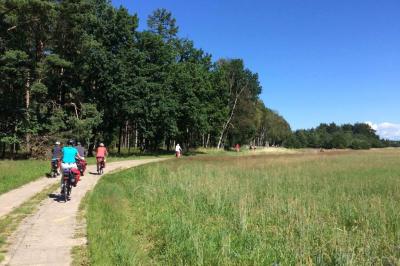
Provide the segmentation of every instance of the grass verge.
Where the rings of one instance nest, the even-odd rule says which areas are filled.
[[[88,200],[92,191],[88,191],[82,200],[79,206],[77,217],[78,228],[76,230],[74,238],[78,239],[82,239],[84,240],[82,245],[78,245],[73,247],[71,252],[72,260],[72,266],[85,266],[90,265],[89,258],[87,240],[86,242],[87,237],[86,228],[86,215],[88,204]]]
[[[10,235],[16,230],[23,219],[37,211],[39,204],[48,197],[48,195],[58,188],[59,184],[58,183],[48,187],[24,203],[19,207],[12,211],[11,213],[0,219],[0,261],[2,261],[7,250],[7,240]]]
[[[105,176],[99,182],[89,199],[89,206],[87,214],[90,263],[94,265],[133,265],[140,264],[182,265],[203,264],[266,265],[276,264],[285,265],[307,264],[352,265],[395,265],[400,263],[400,165],[400,150],[357,152],[269,156],[265,155],[244,157],[227,156],[199,157],[186,158],[144,166]]]
[[[45,175],[50,169],[50,163],[46,161],[36,160],[19,160],[15,161],[9,160],[0,161],[0,195]]]

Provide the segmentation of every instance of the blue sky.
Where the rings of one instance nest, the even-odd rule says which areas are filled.
[[[394,0],[256,0],[201,0],[145,0],[141,1],[113,0],[115,6],[123,5],[129,9],[130,13],[137,13],[140,19],[140,29],[145,29],[147,16],[156,8],[163,7],[172,12],[180,28],[179,36],[189,38],[194,41],[196,46],[212,54],[214,60],[221,58],[243,58],[248,68],[258,73],[263,89],[261,97],[267,106],[281,113],[294,129],[315,127],[321,122],[349,123],[370,121],[380,134],[393,139],[400,139],[400,0]]]

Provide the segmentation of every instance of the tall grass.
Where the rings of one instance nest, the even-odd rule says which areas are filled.
[[[275,263],[282,265],[304,264],[333,265],[348,265],[395,264],[400,262],[400,153],[397,149],[384,151],[356,152],[338,154],[315,154],[270,156],[193,158],[165,162],[136,168],[104,177],[96,187],[89,200],[88,219],[89,255],[92,265],[131,265],[135,264],[202,265],[207,264],[270,265]]]
[[[32,160],[19,160],[15,161],[9,160],[0,161],[0,194],[2,194],[23,185],[40,177],[46,175],[50,170],[50,162],[46,161]]]

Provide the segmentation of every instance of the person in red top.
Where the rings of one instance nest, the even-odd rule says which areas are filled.
[[[240,145],[237,143],[235,146],[236,153],[237,152],[241,151],[240,150]]]
[[[104,145],[103,143],[100,143],[99,147],[97,149],[96,154],[97,162],[105,161],[104,162],[104,166],[105,168],[106,157],[108,154],[107,150]]]

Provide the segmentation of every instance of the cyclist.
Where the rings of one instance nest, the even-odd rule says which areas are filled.
[[[83,148],[80,142],[77,142],[77,144],[75,148],[76,148],[81,158],[84,159],[85,157],[86,152],[85,151],[84,146]]]
[[[53,161],[57,161],[57,175],[61,174],[60,173],[61,161],[60,162],[61,155],[61,151],[60,142],[56,140],[55,145],[52,150],[52,163],[53,165]]]
[[[74,147],[77,149],[78,153],[81,158],[81,159],[77,161],[77,165],[79,170],[80,170],[81,176],[83,176],[86,169],[86,165],[85,157],[86,153],[84,147],[83,148],[80,142],[77,142],[77,145]]]
[[[106,157],[108,154],[107,150],[104,145],[103,143],[100,143],[98,148],[97,149],[96,153],[97,163],[99,166],[99,163],[104,162],[104,169],[105,167]]]
[[[71,170],[74,174],[76,177],[76,181],[74,185],[75,187],[80,178],[80,173],[78,169],[77,168],[76,159],[81,159],[77,149],[73,146],[73,140],[69,140],[67,144],[69,145],[67,146],[62,148],[61,164],[63,172],[67,169],[71,169]],[[61,179],[61,186],[63,181],[63,180],[63,176]]]

